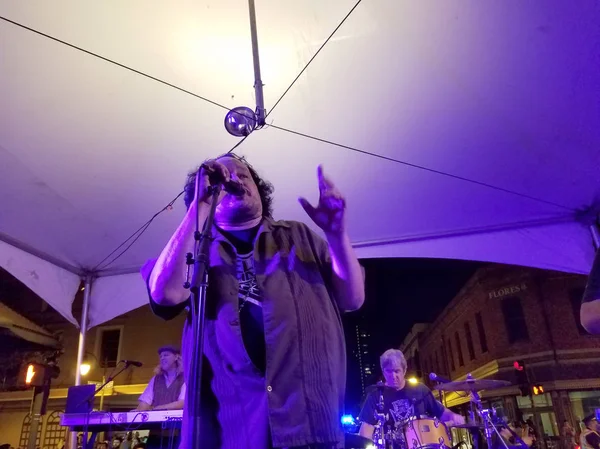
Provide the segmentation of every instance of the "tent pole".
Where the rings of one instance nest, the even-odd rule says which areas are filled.
[[[79,339],[76,368],[75,383],[76,386],[81,385],[81,376],[80,367],[83,362],[85,353],[85,343],[87,330],[89,305],[91,294],[92,278],[89,274],[85,276],[84,285],[84,290],[83,307],[80,325]],[[77,449],[77,432],[71,432],[70,445],[71,449]],[[84,434],[84,438],[86,438],[88,434]]]
[[[254,87],[255,91],[257,124],[259,128],[265,125],[266,113],[263,94],[263,85],[261,77],[258,40],[256,23],[255,2],[254,0],[249,0],[249,12],[253,61],[255,82]]]
[[[77,367],[75,381],[75,385],[81,385],[81,378],[80,367],[83,362],[85,351],[85,343],[88,320],[89,303],[91,294],[91,290],[92,280],[90,275],[87,275],[84,282],[84,288],[83,309],[81,318],[79,338],[79,343],[77,357]]]

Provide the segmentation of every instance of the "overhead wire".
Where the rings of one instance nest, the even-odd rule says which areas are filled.
[[[48,34],[0,15],[0,20],[4,21],[43,37],[94,57],[164,85],[194,97],[228,111],[231,109],[226,106],[161,79],[109,58]],[[91,271],[105,270],[129,250],[160,214],[171,209],[175,202],[184,192],[182,191],[171,201],[164,207],[156,213],[128,237],[95,266]],[[245,141],[248,136],[246,136],[235,144],[227,153],[231,153]],[[108,262],[106,261],[125,246],[123,250]]]
[[[182,190],[175,198],[159,211],[152,216],[147,222],[142,225],[122,243],[109,254],[99,263],[96,266],[92,271],[99,270],[105,270],[123,255],[141,236],[148,228],[153,221],[155,219],[163,212],[172,210],[173,204],[185,193]],[[126,248],[109,262],[103,265],[102,264],[121,248],[127,244],[132,239],[133,239]],[[246,140],[250,136],[247,135],[234,145],[226,154],[230,154],[232,152]]]
[[[119,258],[136,242],[155,219],[164,211],[171,210],[173,205],[184,193],[182,190],[178,195],[165,206],[157,212],[147,221],[142,225],[94,267],[91,271],[101,270],[105,269],[113,263]],[[103,263],[107,260],[120,249],[127,244],[127,247],[123,251],[116,256],[109,262],[105,264]],[[132,240],[128,246],[127,243],[131,240]]]
[[[275,125],[271,123],[266,126],[309,139],[355,152],[444,176],[503,192],[572,211],[573,209],[563,205],[494,185],[412,163],[367,151]],[[187,94],[225,110],[230,111],[228,107],[219,103],[146,73],[116,61],[20,23],[2,16],[0,16],[2,20],[46,38],[107,62]],[[97,264],[93,270],[103,270],[107,268],[123,255],[141,236],[155,219],[163,212],[171,209],[173,204],[184,192],[182,191],[167,205],[156,213],[116,248]],[[363,0],[358,0],[330,34],[274,104],[265,118],[269,116],[285,97],[307,69],[360,4]],[[226,153],[229,154],[242,144],[250,135],[246,135]],[[103,263],[125,245],[125,249],[107,263]]]
[[[431,168],[421,165],[382,155],[321,138],[297,131],[282,127],[269,123],[268,127],[289,133],[326,144],[334,146],[380,159],[396,163],[432,173],[481,186],[517,196],[574,212],[577,210],[567,206],[530,195],[522,193],[473,179]]]
[[[66,46],[94,57],[132,72],[172,88],[216,106],[226,110],[231,109],[226,106],[202,96],[183,88],[146,73],[116,61],[63,40],[25,25],[2,16],[0,16],[0,20],[10,23],[16,26]]]
[[[306,64],[279,98],[274,104],[273,106],[266,115],[265,118],[267,118],[279,104],[290,90],[295,84],[323,49],[330,41],[337,32],[350,16],[356,9],[363,0],[358,0],[355,4],[336,27]]]

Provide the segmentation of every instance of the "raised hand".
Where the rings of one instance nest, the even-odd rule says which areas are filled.
[[[327,234],[335,234],[342,235],[345,231],[345,200],[341,193],[329,179],[325,176],[321,165],[319,165],[317,172],[319,191],[320,192],[319,201],[316,207],[311,204],[304,198],[299,198],[299,201],[305,211],[313,221],[318,226]]]

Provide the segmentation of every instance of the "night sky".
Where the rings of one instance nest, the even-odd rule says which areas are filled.
[[[367,326],[371,335],[369,352],[378,368],[378,356],[388,348],[398,348],[413,325],[418,322],[432,322],[482,264],[473,262],[437,259],[365,259],[360,261],[366,271],[366,300],[362,310],[344,315],[343,318],[348,348],[348,367],[347,406],[352,409],[360,400],[360,381],[354,373],[358,373],[358,367],[350,353],[355,343],[355,325],[359,322]]]

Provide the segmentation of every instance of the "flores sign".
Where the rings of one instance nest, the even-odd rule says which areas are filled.
[[[525,283],[517,285],[506,287],[493,291],[488,294],[489,299],[497,298],[501,298],[507,296],[519,293],[527,290],[527,286]]]

